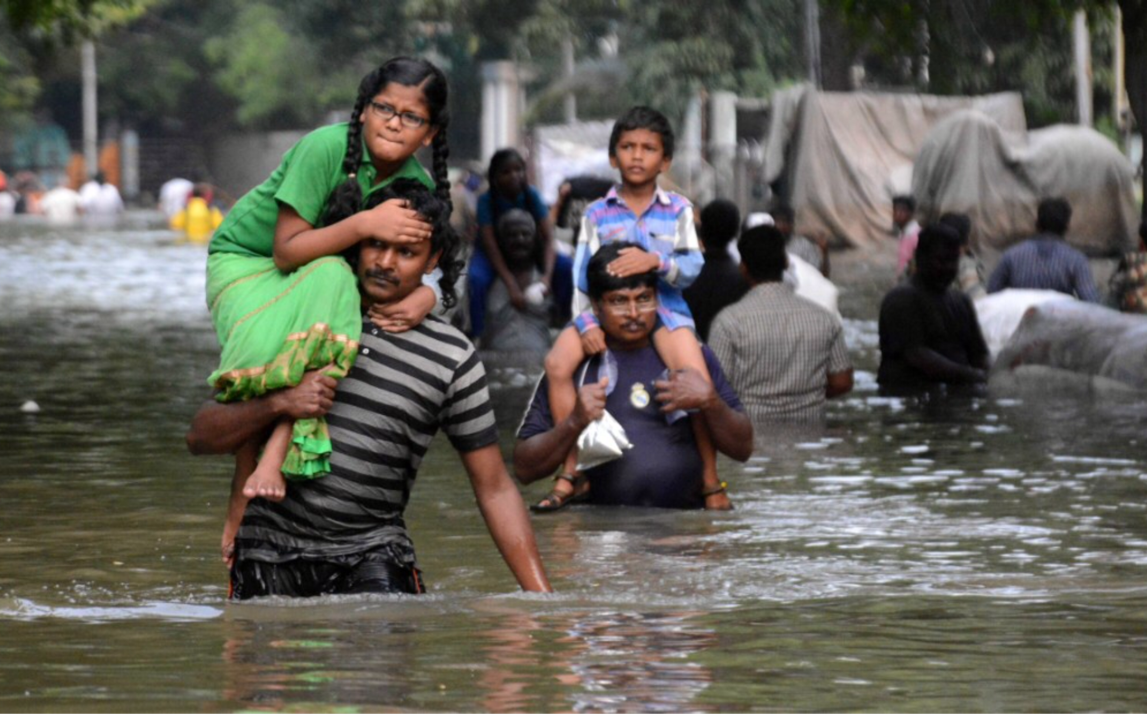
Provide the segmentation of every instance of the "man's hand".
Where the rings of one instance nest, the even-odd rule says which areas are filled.
[[[509,300],[512,306],[519,311],[525,311],[528,305],[526,298],[522,289],[516,280],[512,280],[506,284]]]
[[[319,370],[307,372],[297,386],[284,389],[275,393],[276,410],[283,416],[293,419],[308,419],[324,416],[332,406],[338,381],[323,373],[331,368],[329,366]]]
[[[609,381],[607,377],[602,377],[597,383],[584,385],[579,389],[575,407],[571,415],[572,420],[580,430],[588,426],[591,422],[602,418],[605,412],[606,400],[606,392]]]
[[[726,492],[723,490],[721,491],[704,497],[704,506],[706,510],[713,511],[725,511],[732,510],[733,506]]]
[[[618,257],[607,266],[607,270],[612,276],[625,277],[659,270],[661,266],[661,258],[657,254],[633,247],[623,248],[618,253]]]
[[[389,304],[372,304],[368,310],[368,315],[375,324],[383,330],[392,333],[402,333],[411,329],[421,323],[434,307],[437,301],[433,290],[426,286],[420,286],[403,299]]]
[[[590,357],[605,351],[606,347],[605,336],[603,330],[599,327],[592,327],[584,332],[581,336],[582,349],[586,357]]]
[[[712,384],[698,371],[691,369],[670,371],[669,380],[659,380],[654,383],[657,390],[655,398],[660,404],[663,412],[702,410],[712,404],[716,397]]]

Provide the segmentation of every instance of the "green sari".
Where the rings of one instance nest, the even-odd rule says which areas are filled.
[[[298,385],[306,371],[329,367],[325,374],[338,380],[347,376],[357,354],[362,326],[360,299],[354,274],[342,257],[321,257],[287,275],[276,269],[273,259],[221,252],[208,257],[208,303],[223,352],[219,368],[208,380],[218,390],[217,399],[221,402],[245,400],[279,389]],[[291,446],[281,471],[290,479],[308,479],[328,474],[331,443],[325,418],[297,420],[294,424]]]

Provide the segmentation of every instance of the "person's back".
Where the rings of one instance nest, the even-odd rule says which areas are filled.
[[[797,295],[783,280],[788,257],[785,251],[786,241],[779,230],[766,225],[747,230],[739,243],[743,265],[752,279],[752,286],[744,297],[721,312],[713,323],[711,345],[728,377],[754,422],[818,422],[824,419],[826,399],[851,390],[852,367],[844,340],[842,326],[837,316],[812,301]]]
[[[7,219],[12,218],[15,214],[17,200],[15,196],[6,190],[0,190],[0,219]]]
[[[1086,256],[1068,245],[1063,237],[1069,226],[1072,212],[1069,204],[1064,199],[1043,199],[1037,210],[1036,236],[1020,243],[1006,251],[988,280],[988,292],[993,293],[1010,288],[1050,290],[1073,295],[1084,301],[1097,303],[1101,300]]]
[[[734,241],[740,224],[740,211],[733,202],[726,199],[716,199],[705,206],[700,215],[701,226],[699,234],[705,247],[704,263],[698,278],[682,293],[692,313],[698,335],[703,339],[708,339],[712,322],[721,310],[742,298],[748,290],[748,285],[727,247]]]
[[[46,193],[41,200],[41,210],[49,222],[62,225],[74,223],[79,219],[81,204],[80,196],[76,191],[61,185]]]

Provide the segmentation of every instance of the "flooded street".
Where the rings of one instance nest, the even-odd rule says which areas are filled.
[[[753,459],[744,465],[721,460],[737,510],[731,513],[579,508],[533,518],[555,595],[520,594],[485,530],[458,458],[440,434],[421,470],[407,518],[431,594],[417,598],[362,596],[339,599],[229,604],[218,544],[232,460],[191,457],[182,440],[219,353],[203,298],[205,247],[180,244],[147,213],[116,229],[55,229],[24,219],[0,227],[0,438],[4,455],[0,483],[0,710],[5,712],[446,711],[483,712],[1142,712],[1147,699],[1147,400],[1032,391],[1016,397],[909,399],[882,397],[876,389],[876,312],[883,284],[844,285],[841,302],[858,388],[830,406],[829,429],[799,436],[761,430]],[[536,371],[492,370],[506,454]],[[546,492],[541,486],[523,491],[529,502]],[[40,412],[19,411],[31,399]]]

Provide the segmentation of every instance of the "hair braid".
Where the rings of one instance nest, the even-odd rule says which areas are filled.
[[[343,171],[348,175],[348,179],[335,188],[328,199],[322,221],[322,226],[330,226],[357,213],[362,203],[362,193],[357,177],[357,171],[362,161],[362,123],[360,119],[371,91],[363,92],[373,74],[367,76],[360,86],[360,91],[349,121],[347,135],[347,147],[342,163]]]
[[[437,265],[442,274],[439,284],[443,306],[448,309],[453,307],[457,301],[455,290],[457,282],[466,264],[460,257],[460,243],[452,226],[447,222],[441,232],[445,241],[441,244],[442,254]],[[449,149],[446,137],[447,120],[444,114],[432,144],[433,157],[432,162],[432,171],[436,184],[434,195],[444,204],[446,220],[450,218],[453,208],[448,175],[448,165]]]

